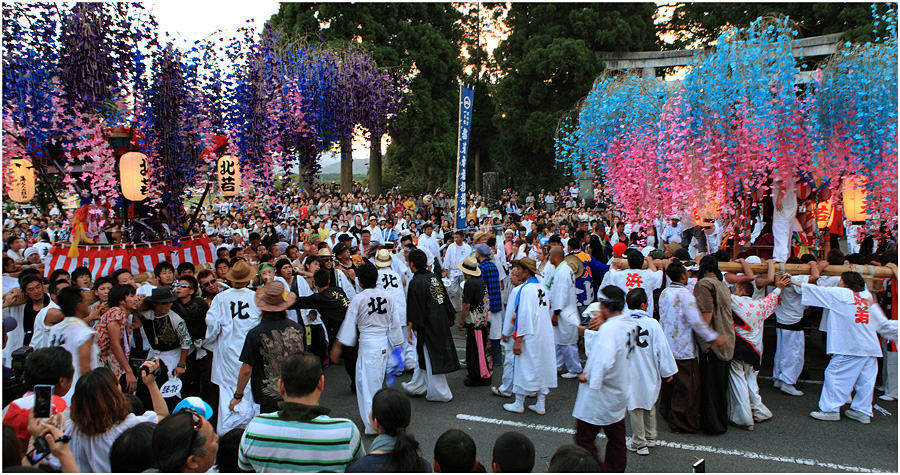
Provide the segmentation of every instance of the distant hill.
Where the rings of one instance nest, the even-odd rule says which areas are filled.
[[[368,159],[359,159],[353,161],[354,180],[361,180],[367,177],[369,161]],[[336,174],[339,176],[341,172],[341,163],[339,162],[323,167],[321,171],[321,175],[331,175]]]

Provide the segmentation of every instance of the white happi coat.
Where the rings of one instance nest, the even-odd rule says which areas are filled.
[[[898,320],[887,320],[881,308],[870,303],[871,294],[867,291],[856,293],[847,288],[837,287],[822,287],[804,283],[801,288],[802,304],[831,309],[828,323],[828,338],[826,342],[826,352],[830,355],[840,355],[870,357],[882,357],[881,347],[876,333],[897,342]]]
[[[401,277],[390,267],[378,268],[378,278],[376,288],[383,290],[391,294],[394,300],[394,303],[398,310],[400,321],[402,326],[407,324],[406,311],[407,311],[406,298],[406,292]]]
[[[626,294],[631,290],[635,288],[643,288],[647,294],[648,302],[647,312],[652,316],[654,312],[653,297],[653,291],[659,288],[663,281],[663,271],[659,270],[655,271],[648,269],[631,269],[623,271],[610,269],[605,275],[600,286],[602,288],[608,285],[613,285],[623,290]]]
[[[555,347],[547,293],[546,288],[535,280],[523,285],[515,312],[516,317],[514,337],[522,337],[521,354],[515,356],[514,369],[514,393],[523,394],[557,387],[556,358]]]
[[[402,344],[403,338],[398,309],[391,293],[380,289],[365,289],[354,297],[351,301],[344,320],[336,338],[345,346],[358,346],[358,357],[356,363],[356,377],[357,399],[360,416],[363,421],[367,435],[376,433],[368,417],[372,407],[372,401],[375,394],[383,385],[393,346]]]
[[[90,368],[95,370],[99,365],[99,349],[94,331],[82,319],[75,317],[66,317],[59,323],[53,326],[50,331],[50,346],[57,346],[66,349],[72,356],[74,371],[71,387],[63,399],[70,405],[76,384],[82,374],[81,367],[81,355],[79,350],[83,344],[93,339],[90,358]]]
[[[597,331],[586,330],[585,335],[585,346],[591,345],[591,350],[584,371],[588,382],[579,384],[577,396],[572,414],[574,418],[595,425],[606,426],[623,420],[626,413],[630,391],[630,362],[634,348],[634,342],[637,332],[637,325],[630,316],[622,314],[611,318],[604,322]]]
[[[6,334],[8,338],[7,344],[3,347],[3,365],[7,367],[11,366],[12,353],[17,349],[24,345],[24,337],[25,335],[23,322],[25,305],[32,304],[28,298],[29,302],[25,304],[7,307],[2,310],[2,314],[3,318],[10,317],[14,318],[17,323],[16,329]]]
[[[339,268],[335,267],[334,270],[336,276],[337,286],[341,288],[345,293],[348,299],[352,300],[358,292],[355,283],[351,281],[347,275]]]
[[[550,293],[550,311],[551,315],[557,310],[561,310],[557,326],[553,327],[555,343],[559,345],[573,345],[577,343],[579,335],[578,331],[579,319],[574,275],[570,266],[563,262],[551,272],[545,284]]]
[[[260,311],[255,302],[255,292],[247,287],[239,289],[230,289],[215,295],[206,316],[207,331],[206,336],[206,344],[212,344],[214,355],[212,364],[211,381],[216,385],[236,388],[238,373],[242,364],[239,358],[248,332],[260,322]]]
[[[630,312],[630,316],[637,326],[637,338],[634,342],[634,351],[631,361],[631,370],[630,393],[628,405],[628,410],[640,409],[651,410],[656,402],[660,391],[662,380],[674,375],[678,371],[673,353],[661,325],[646,312],[638,310]]]

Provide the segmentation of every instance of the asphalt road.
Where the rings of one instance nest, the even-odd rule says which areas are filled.
[[[898,472],[898,403],[878,400],[880,392],[876,391],[874,403],[890,413],[888,417],[876,411],[869,426],[846,418],[838,422],[823,422],[809,418],[808,413],[816,409],[822,385],[822,372],[827,362],[818,332],[812,330],[807,338],[807,376],[796,387],[805,393],[802,397],[789,396],[773,388],[771,378],[771,353],[765,360],[759,380],[763,401],[775,415],[771,420],[757,425],[752,433],[729,426],[728,433],[718,436],[699,434],[675,434],[659,419],[659,445],[646,457],[629,452],[627,472],[691,472],[691,467],[698,459],[705,459],[707,472],[820,472],[865,471]],[[420,442],[422,455],[431,460],[435,441],[445,430],[452,428],[464,430],[477,442],[479,460],[490,470],[491,451],[496,438],[505,431],[514,430],[523,433],[534,442],[536,450],[535,472],[546,472],[551,455],[562,445],[573,443],[575,421],[571,415],[577,390],[577,380],[559,380],[557,389],[551,390],[547,405],[547,415],[541,416],[526,410],[525,415],[505,412],[501,406],[509,400],[491,395],[489,387],[464,387],[465,369],[447,377],[455,398],[447,403],[431,403],[420,397],[412,397],[413,418],[408,431]],[[348,417],[362,427],[355,396],[349,392],[349,381],[343,366],[331,365],[325,372],[325,389],[320,404],[330,408],[334,417]],[[464,338],[454,330],[459,356],[464,359]],[[765,342],[767,348],[774,348],[774,333],[767,324]],[[410,380],[411,373],[406,372],[394,385],[402,391],[398,383]],[[605,443],[602,434],[598,442],[602,457]],[[495,385],[499,385],[500,373],[494,373]],[[626,415],[627,435],[631,434],[630,424]],[[372,437],[365,437],[366,447],[370,445]]]

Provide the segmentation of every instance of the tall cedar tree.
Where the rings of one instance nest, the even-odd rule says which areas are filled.
[[[497,108],[493,119],[503,138],[503,145],[494,155],[503,166],[502,174],[513,182],[501,180],[521,189],[536,189],[542,187],[555,187],[567,179],[559,169],[555,168],[554,139],[559,120],[570,112],[588,93],[593,83],[605,66],[596,56],[596,51],[641,51],[658,49],[653,18],[656,8],[654,3],[606,4],[564,3],[513,3],[505,22],[511,33],[494,52],[503,78],[498,83],[496,98]]]
[[[408,108],[397,120],[391,132],[391,143],[385,156],[387,168],[384,178],[385,184],[399,184],[408,192],[422,191],[440,186],[447,187],[455,175],[459,79],[462,74],[462,62],[459,54],[462,40],[461,13],[448,3],[282,3],[277,14],[270,19],[271,25],[292,36],[305,36],[311,40],[319,39],[329,44],[361,40],[362,46],[370,50],[379,67],[385,67],[411,78],[407,97]]]
[[[677,40],[666,48],[673,49],[707,46],[730,27],[744,28],[759,17],[771,14],[779,14],[787,16],[797,24],[799,38],[839,33],[844,33],[843,40],[864,43],[875,39],[874,30],[879,32],[879,36],[884,36],[885,21],[875,27],[870,3],[682,3],[677,5],[671,21],[664,25],[661,31],[675,33]],[[890,8],[896,8],[896,4],[878,3],[877,14],[882,15]]]

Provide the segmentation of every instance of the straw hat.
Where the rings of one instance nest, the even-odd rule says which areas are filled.
[[[386,249],[379,249],[376,254],[374,260],[375,266],[379,268],[390,267],[392,263],[392,255],[390,250]]]
[[[286,291],[284,285],[281,281],[273,281],[256,290],[255,301],[258,308],[263,311],[274,312],[278,312],[286,310],[292,306],[295,302],[297,297],[295,293]]]
[[[236,262],[235,264],[226,275],[226,279],[232,282],[249,282],[256,274],[254,269],[246,260],[242,259]]]
[[[474,233],[472,241],[473,243],[477,243],[479,239],[485,235],[485,233],[484,232],[479,230]]]
[[[582,260],[575,255],[569,255],[565,256],[564,260],[566,263],[572,270],[573,274],[576,279],[580,278],[584,275],[585,271],[584,265]]]
[[[322,257],[333,257],[333,254],[330,248],[326,247],[323,248],[318,250],[317,256],[321,258]]]
[[[530,258],[526,257],[518,260],[511,260],[510,263],[514,266],[520,266],[525,268],[531,271],[534,275],[541,276],[541,273],[537,269],[535,261]]]
[[[478,266],[477,260],[473,257],[469,255],[462,263],[458,263],[457,266],[462,272],[471,276],[477,277],[481,276],[481,270]]]

